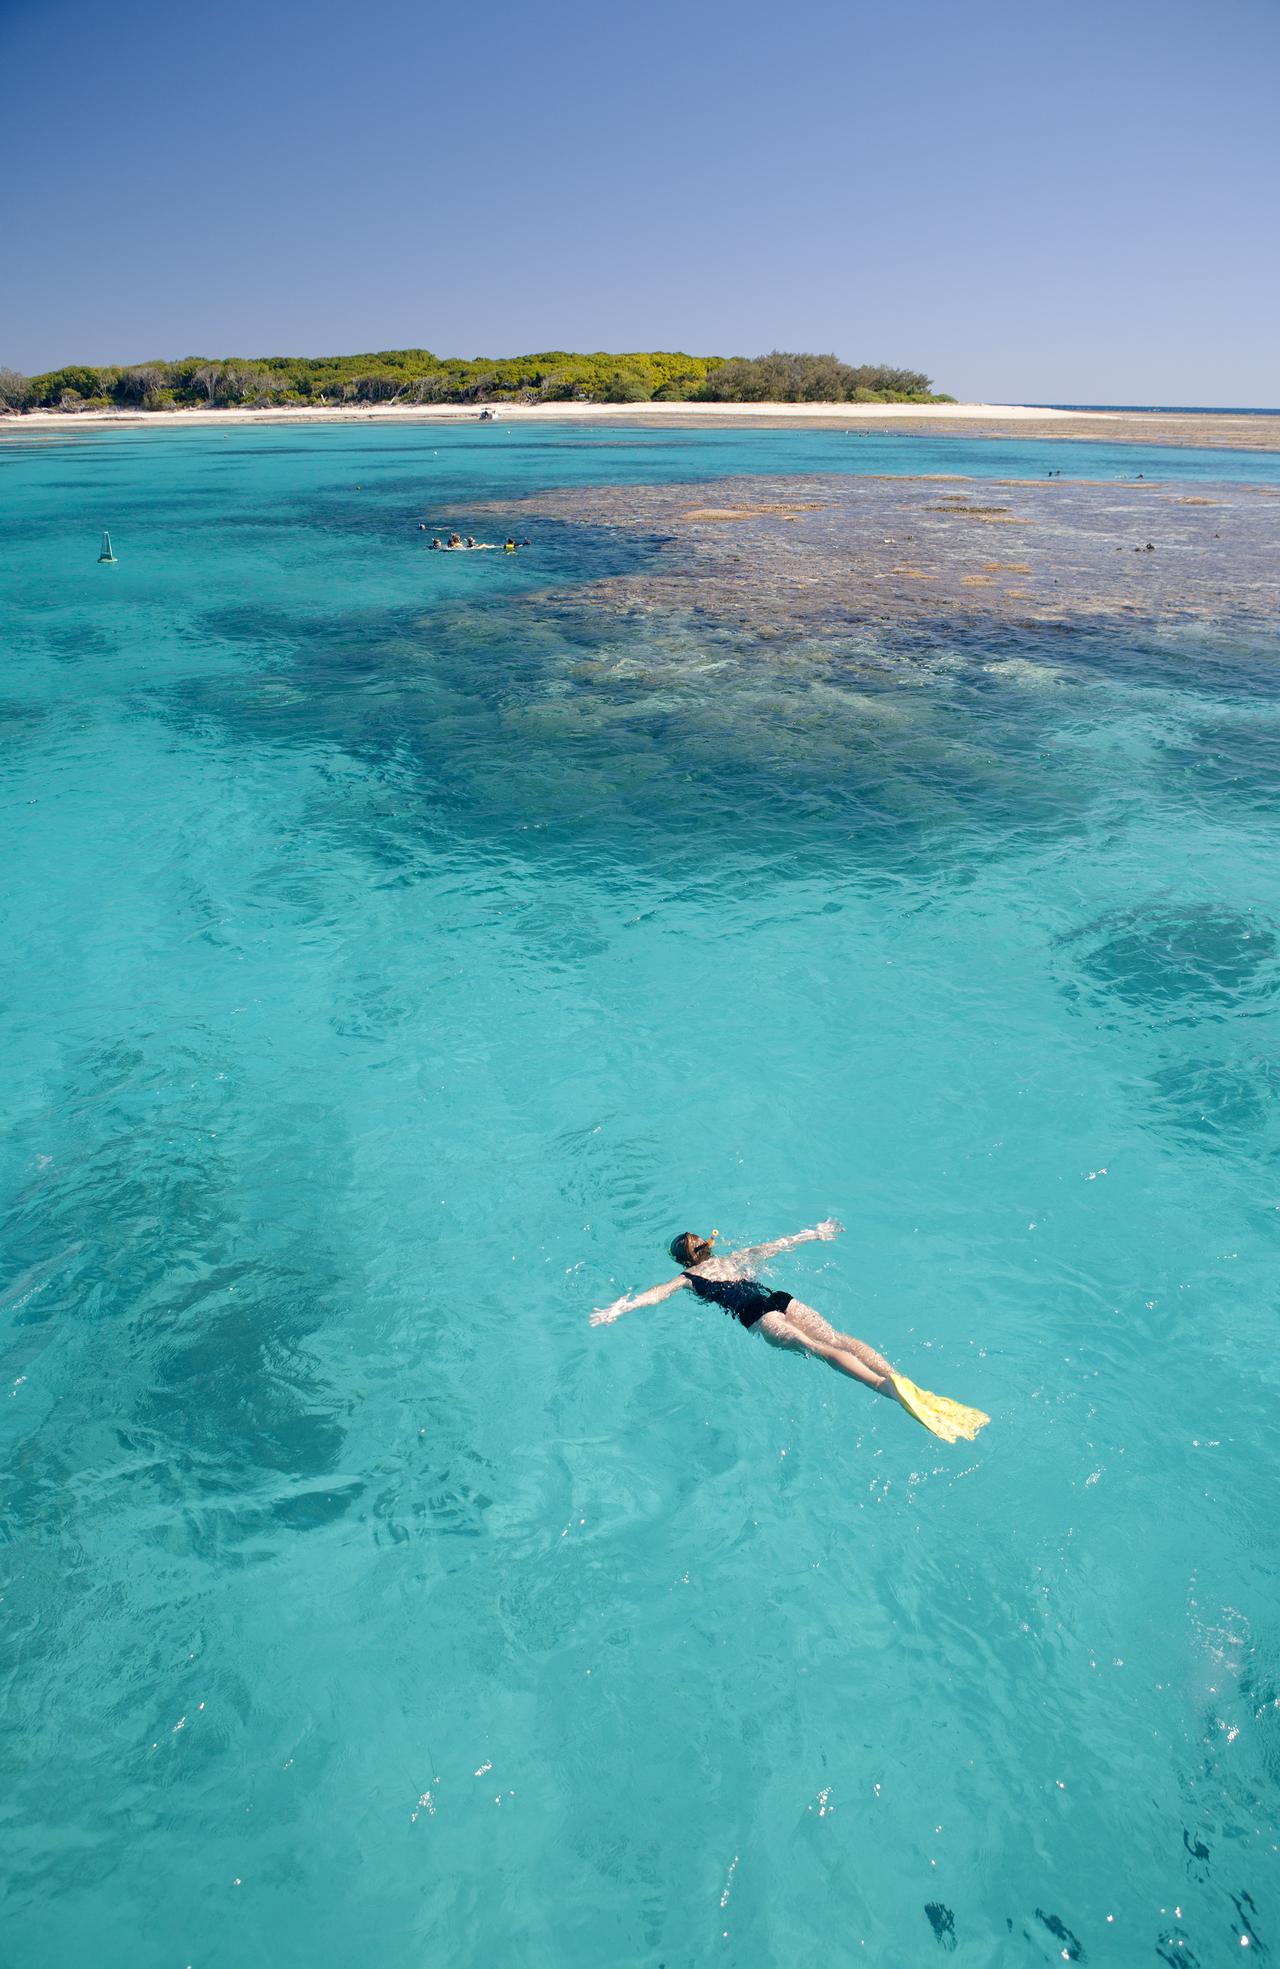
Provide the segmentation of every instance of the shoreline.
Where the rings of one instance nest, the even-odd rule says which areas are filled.
[[[852,433],[1083,441],[1237,450],[1280,451],[1280,418],[1203,412],[1142,413],[1057,410],[1024,405],[958,404],[798,404],[658,403],[616,404],[570,403],[495,405],[495,425],[562,423],[644,426],[661,429],[744,428],[832,428]],[[112,429],[168,431],[226,425],[424,424],[479,423],[476,405],[357,405],[323,406],[205,408],[150,411],[29,411],[0,418],[0,441]]]
[[[0,419],[0,431],[98,426],[172,427],[197,424],[307,422],[479,422],[482,408],[492,407],[495,423],[615,420],[721,422],[730,419],[795,422],[908,421],[930,418],[967,421],[977,418],[1005,420],[1073,419],[1083,413],[1015,405],[892,403],[881,404],[731,403],[656,402],[620,403],[567,401],[530,404],[370,404],[195,407],[69,411],[28,410]]]

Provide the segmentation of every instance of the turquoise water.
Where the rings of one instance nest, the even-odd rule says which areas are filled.
[[[362,429],[145,434],[0,448],[5,1143],[0,1158],[4,1770],[3,1959],[25,1969],[235,1969],[426,1963],[809,1969],[820,1964],[1227,1963],[1279,1940],[1280,1600],[1275,1581],[1280,910],[1280,643],[1253,630],[901,636],[852,660],[771,669],[707,626],[576,609],[575,585],[646,565],[646,541],[539,521],[524,556],[430,556],[415,528],[541,486],[813,470],[1039,472],[1047,446],[778,432]],[[768,1238],[832,1212],[849,1228],[773,1274],[925,1383],[992,1412],[979,1442],[948,1449],[832,1374],[778,1354],[683,1299],[592,1331],[590,1307],[667,1276],[666,1239],[685,1226]],[[1280,482],[1268,456],[1055,446],[1064,472]],[[107,525],[121,565],[94,564]]]

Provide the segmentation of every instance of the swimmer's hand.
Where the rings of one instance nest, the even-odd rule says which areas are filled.
[[[814,1234],[820,1241],[830,1241],[839,1235],[843,1233],[845,1227],[837,1219],[831,1218],[821,1222],[814,1227]]]
[[[589,1322],[592,1326],[610,1323],[628,1311],[661,1303],[685,1287],[687,1282],[685,1274],[681,1274],[659,1286],[634,1295],[624,1295],[607,1307],[594,1309]]]

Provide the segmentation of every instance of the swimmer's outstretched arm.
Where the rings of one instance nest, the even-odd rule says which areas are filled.
[[[594,1326],[614,1321],[627,1311],[660,1303],[687,1285],[686,1277],[682,1274],[666,1283],[634,1296],[624,1295],[606,1308],[593,1310],[589,1323]]]
[[[842,1233],[844,1226],[834,1219],[827,1219],[813,1227],[787,1237],[736,1250],[727,1255],[731,1261],[739,1264],[762,1263],[772,1257],[810,1241],[829,1241]]]

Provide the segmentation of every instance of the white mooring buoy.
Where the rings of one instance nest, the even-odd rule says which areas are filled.
[[[108,531],[104,530],[102,536],[102,542],[100,554],[98,558],[100,564],[108,564],[113,565],[117,564],[117,559],[112,550],[110,535]]]

